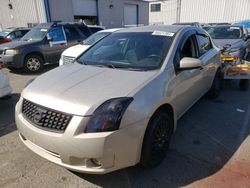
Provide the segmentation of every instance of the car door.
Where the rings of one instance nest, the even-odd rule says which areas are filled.
[[[201,70],[202,76],[202,85],[201,94],[209,90],[213,81],[215,73],[216,73],[218,67],[219,55],[218,51],[214,49],[211,42],[210,37],[205,34],[199,33],[200,34],[196,34],[196,36],[199,52],[199,58],[203,63],[203,69]]]
[[[172,94],[174,97],[173,103],[176,108],[175,110],[178,118],[201,97],[202,83],[202,69],[198,68],[197,69],[185,70],[179,70],[179,67],[181,59],[186,57],[193,58],[198,58],[199,53],[198,48],[197,41],[195,37],[195,32],[189,32],[181,38],[174,58],[174,64],[176,75],[172,82],[174,86],[173,87],[173,92]]]
[[[50,29],[47,33],[47,37],[45,37],[44,42],[44,44],[42,48],[42,51],[45,57],[46,61],[51,63],[58,62],[60,58],[60,56],[63,50],[67,48],[67,41],[64,30],[62,26],[55,26],[51,28]]]

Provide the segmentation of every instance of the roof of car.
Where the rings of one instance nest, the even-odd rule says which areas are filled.
[[[82,25],[86,26],[87,25],[82,22],[63,22],[59,21],[57,22],[56,20],[55,22],[41,23],[36,26],[38,28],[49,28],[53,26],[54,24],[54,26],[59,25]]]
[[[172,24],[173,25],[188,25],[199,24],[199,22],[181,22]]]
[[[100,28],[105,29],[105,27],[104,26],[96,25],[86,25],[90,28]]]
[[[176,33],[180,30],[185,27],[189,27],[188,26],[178,25],[151,25],[153,26],[148,26],[136,27],[128,28],[117,31],[118,33],[127,32],[147,32],[162,31],[167,32]]]
[[[12,27],[8,28],[2,31],[13,32],[11,31],[22,30],[29,30],[32,28],[24,27],[20,27],[14,28],[16,27]]]
[[[236,24],[234,25],[217,25],[205,26],[208,27],[242,27],[244,26],[240,24]]]

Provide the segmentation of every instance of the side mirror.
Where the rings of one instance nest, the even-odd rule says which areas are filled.
[[[249,33],[246,37],[246,40],[249,40],[250,39],[250,35]]]
[[[46,37],[48,38],[46,39],[50,42],[53,41],[53,37],[48,33]]]
[[[196,58],[183,57],[185,58],[181,59],[180,63],[179,70],[188,70],[202,68],[203,64],[201,60]]]

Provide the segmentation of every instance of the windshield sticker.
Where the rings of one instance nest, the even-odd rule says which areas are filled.
[[[169,32],[159,31],[155,31],[151,34],[153,35],[160,36],[165,36],[170,37],[174,36],[175,33]]]
[[[40,31],[45,32],[49,31],[46,29],[41,29]]]

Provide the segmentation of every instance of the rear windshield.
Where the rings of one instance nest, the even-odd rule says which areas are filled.
[[[87,65],[100,66],[104,66],[112,68],[130,69],[139,70],[152,70],[160,68],[168,52],[172,42],[173,38],[167,35],[157,34],[150,32],[140,32],[138,33],[134,32],[129,33],[114,33],[106,37],[102,40],[97,43],[91,48],[81,56],[78,58],[77,62]]]
[[[241,39],[243,37],[243,33],[241,27],[231,26],[227,26],[229,27],[204,27],[205,30],[210,34],[213,39]]]

